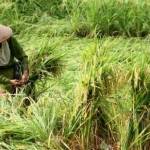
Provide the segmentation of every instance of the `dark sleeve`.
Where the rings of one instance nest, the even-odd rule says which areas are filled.
[[[0,83],[5,84],[9,83],[10,81],[11,80],[2,75],[0,75]]]
[[[27,69],[28,69],[28,58],[23,49],[18,42],[14,37],[12,37],[8,40],[10,48],[11,49],[14,56],[16,58],[20,61],[23,67],[23,71]]]

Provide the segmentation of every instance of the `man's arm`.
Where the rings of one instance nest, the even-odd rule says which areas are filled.
[[[28,80],[29,78],[29,74],[28,61],[28,57],[25,53],[23,49],[14,37],[11,37],[8,42],[9,42],[10,47],[12,50],[12,52],[14,56],[15,57],[20,61],[23,69],[23,73],[20,81],[21,84],[25,84]]]

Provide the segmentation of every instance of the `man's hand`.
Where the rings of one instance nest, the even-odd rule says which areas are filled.
[[[21,84],[23,85],[27,83],[29,79],[29,71],[27,70],[25,70],[20,81]]]
[[[19,80],[13,79],[15,80],[10,80],[10,84],[11,84],[16,87],[20,85],[20,84]]]
[[[17,79],[10,80],[10,82],[13,86],[18,87],[22,86],[28,82],[29,78],[29,72],[27,69],[25,72],[24,70],[23,76],[22,74],[21,80],[17,80]]]

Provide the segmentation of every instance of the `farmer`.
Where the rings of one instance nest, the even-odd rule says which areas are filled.
[[[12,93],[16,90],[13,90],[17,87],[20,87],[27,83],[29,78],[28,59],[27,55],[25,53],[22,48],[17,41],[12,35],[12,29],[6,26],[2,25],[0,25],[0,96],[3,95],[7,94],[8,92]]]

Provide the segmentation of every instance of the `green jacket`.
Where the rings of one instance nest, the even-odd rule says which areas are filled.
[[[2,69],[9,68],[13,68],[15,61],[15,59],[19,60],[21,62],[23,69],[23,71],[27,69],[28,69],[28,58],[24,51],[23,50],[23,49],[14,37],[12,37],[7,40],[8,42],[11,54],[10,60],[7,66],[1,67],[0,66],[0,70]],[[9,83],[9,82],[11,80],[6,77],[0,74],[0,83],[4,84]]]

